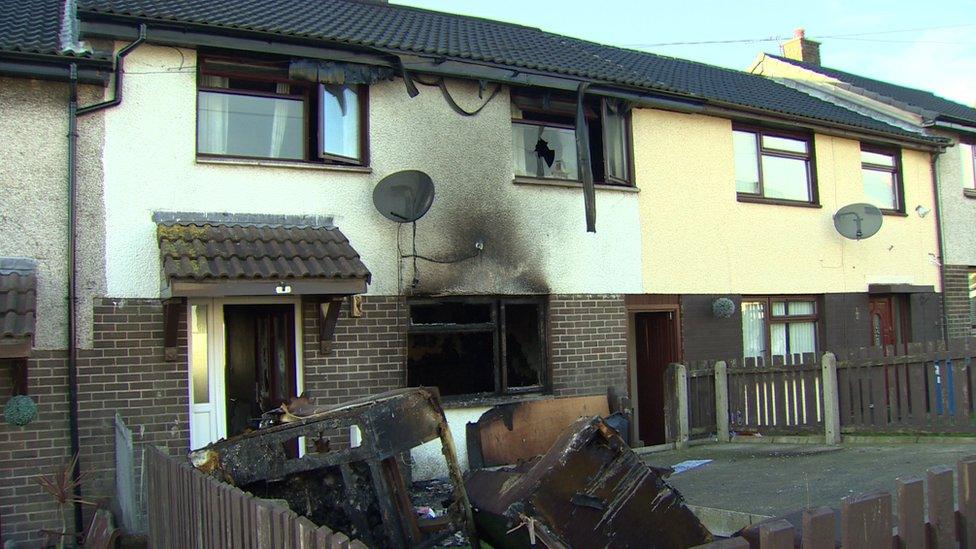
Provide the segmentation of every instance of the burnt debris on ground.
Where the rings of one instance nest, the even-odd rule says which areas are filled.
[[[498,549],[530,547],[540,542],[548,547],[688,547],[711,541],[711,535],[685,505],[680,495],[663,480],[669,471],[648,467],[603,418],[611,412],[606,396],[542,400],[498,407],[485,413],[477,423],[468,424],[467,438],[473,469],[463,477],[457,461],[453,441],[436,389],[415,388],[393,391],[330,408],[317,407],[303,396],[266,417],[261,429],[217,442],[190,453],[191,462],[201,471],[264,498],[276,500],[319,525],[325,525],[373,547],[479,546],[482,538]],[[439,438],[450,478],[410,482],[409,450]],[[361,433],[359,444],[342,448],[327,443],[326,433],[355,428]],[[298,437],[304,437],[308,451],[301,455],[296,452]],[[514,467],[482,467],[515,463]]]
[[[387,392],[373,397],[356,400],[331,409],[306,408],[309,415],[298,416],[293,409],[285,422],[220,441],[190,453],[190,459],[198,469],[264,498],[284,500],[291,509],[321,525],[326,525],[374,547],[406,547],[435,544],[461,530],[476,546],[477,537],[451,437],[436,389],[412,388]],[[452,482],[453,503],[447,507],[444,514],[435,518],[418,516],[411,501],[401,456],[412,448],[439,438]],[[322,439],[325,433],[338,429],[348,430],[355,425],[359,430],[362,439],[358,446],[306,453],[302,456],[290,455],[298,437],[314,440]]]

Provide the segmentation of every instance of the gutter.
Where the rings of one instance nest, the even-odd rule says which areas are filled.
[[[72,62],[69,66],[69,82],[70,86],[68,132],[68,251],[68,380],[70,441],[72,455],[80,456],[80,440],[78,394],[77,303],[77,145],[78,139],[77,122],[79,117],[120,104],[122,99],[123,67],[124,57],[145,40],[146,26],[141,24],[139,38],[118,51],[115,58],[115,89],[113,99],[84,107],[78,107],[77,87],[80,80],[77,62]],[[81,505],[77,503],[82,497],[80,481],[81,477],[80,457],[75,460],[72,475],[76,503],[74,505],[74,524],[76,533],[84,531],[84,525]]]
[[[70,70],[65,66],[66,61],[77,66],[77,78],[79,83],[103,86],[107,84],[112,68],[111,61],[106,60],[83,58],[67,58],[61,55],[53,55],[16,52],[0,52],[0,75],[13,77],[65,82],[70,81]]]

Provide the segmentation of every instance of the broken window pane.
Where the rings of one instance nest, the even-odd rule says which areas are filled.
[[[437,303],[427,299],[411,303],[409,314],[411,321],[408,333],[408,385],[437,386],[443,396],[472,394],[537,391],[547,384],[544,304],[541,299],[522,297],[507,299],[470,298],[469,302],[458,298]]]
[[[410,309],[411,325],[464,324],[475,324],[492,322],[491,303],[443,302],[445,303],[421,304],[412,304]]]
[[[544,368],[543,342],[541,335],[539,308],[536,304],[506,304],[505,309],[505,328],[507,387],[512,388],[533,386],[542,384]]]
[[[575,180],[579,180],[576,145],[575,130],[571,128],[555,127],[538,124],[513,122],[513,144],[515,168],[515,174],[521,176]]]
[[[432,333],[410,334],[408,346],[408,360],[409,384],[413,386],[437,386],[442,396],[458,395],[489,392],[494,392],[494,334],[490,332],[468,332],[466,333]]]

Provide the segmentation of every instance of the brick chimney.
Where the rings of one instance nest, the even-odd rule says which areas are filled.
[[[794,31],[794,37],[780,45],[784,57],[816,65],[820,65],[820,43],[805,38],[805,29],[799,28]]]

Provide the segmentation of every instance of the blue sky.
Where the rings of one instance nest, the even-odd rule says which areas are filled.
[[[626,0],[390,0],[396,3],[517,23],[579,38],[745,70],[760,52],[779,53],[779,40],[720,44],[654,45],[667,43],[774,38],[788,39],[797,27],[805,27],[808,38],[820,40],[823,65],[929,91],[969,105],[976,104],[976,0],[940,0],[933,2],[894,0],[824,0],[817,2],[793,2],[766,0],[701,0],[686,3]]]

